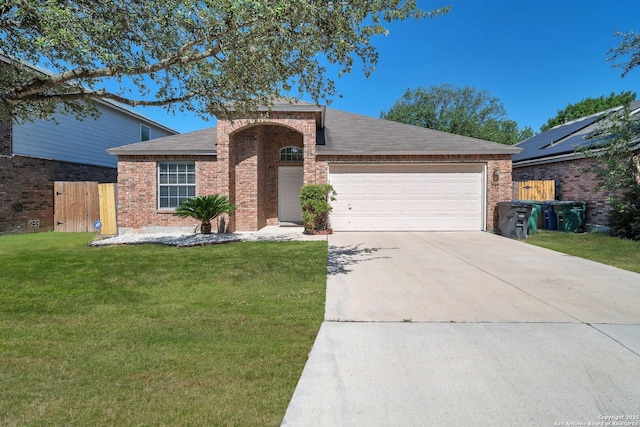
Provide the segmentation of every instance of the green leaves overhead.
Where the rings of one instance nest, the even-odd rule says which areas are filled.
[[[361,62],[364,74],[369,74],[375,67],[379,56],[371,43],[371,37],[387,33],[386,23],[404,19],[433,17],[447,12],[449,8],[421,11],[414,0],[355,0],[347,1],[277,0],[246,1],[238,0],[136,0],[23,0],[16,2],[0,1],[0,51],[11,58],[51,69],[54,74],[36,73],[15,62],[4,67],[14,70],[13,78],[0,77],[0,96],[5,106],[0,114],[29,117],[30,110],[25,104],[36,105],[49,115],[50,109],[42,105],[54,103],[72,103],[94,96],[113,99],[132,106],[143,105],[178,106],[206,117],[211,114],[225,115],[230,102],[238,109],[249,111],[283,97],[292,89],[312,96],[316,102],[329,99],[336,94],[334,82],[326,73],[323,60],[338,66],[338,73],[350,72],[356,60]]]
[[[617,47],[610,49],[608,53],[611,56],[606,60],[611,61],[622,59],[624,60],[613,65],[615,68],[621,68],[623,77],[634,68],[640,65],[640,34],[631,31],[629,32],[616,32],[615,35],[623,39]]]

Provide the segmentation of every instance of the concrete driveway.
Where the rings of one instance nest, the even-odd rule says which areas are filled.
[[[338,233],[329,237],[329,258],[325,320],[283,421],[285,426],[426,426],[433,425],[480,426],[513,426],[604,425],[608,422],[623,422],[640,427],[640,275],[481,232],[469,233]]]

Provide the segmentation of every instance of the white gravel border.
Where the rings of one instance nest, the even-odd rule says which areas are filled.
[[[160,244],[181,247],[201,246],[206,245],[245,241],[283,241],[306,240],[326,240],[327,236],[314,236],[306,235],[301,232],[282,233],[274,234],[246,233],[235,233],[213,234],[206,235],[202,234],[190,234],[176,232],[172,233],[128,233],[101,239],[99,238],[88,244],[93,247],[101,246],[135,244]]]

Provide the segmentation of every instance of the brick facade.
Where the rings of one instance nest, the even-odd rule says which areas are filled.
[[[262,119],[236,119],[232,121],[220,120],[217,126],[217,156],[219,164],[218,175],[218,187],[238,208],[229,218],[229,230],[255,231],[267,225],[274,225],[278,223],[277,206],[277,185],[280,148],[288,146],[303,147],[304,158],[303,163],[305,184],[316,183],[316,128],[315,113],[305,112],[272,112]]]
[[[584,172],[580,171],[588,167],[595,161],[591,159],[577,159],[567,161],[522,167],[514,167],[513,172],[513,181],[544,180],[556,180],[556,199],[570,201],[583,201],[587,203],[586,220],[587,225],[600,226],[607,226],[610,207],[606,201],[607,193],[596,190],[601,182],[593,173]]]
[[[43,159],[24,156],[0,156],[0,233],[47,231],[54,230],[54,198],[53,189],[55,181],[96,181],[102,183],[112,183],[117,181],[116,169],[112,168]]]
[[[158,227],[196,228],[199,224],[190,218],[181,218],[173,215],[173,209],[158,209],[158,178],[157,168],[158,162],[167,161],[191,161],[195,162],[196,182],[196,195],[202,195],[219,193],[217,186],[217,164],[215,156],[121,156],[118,163],[118,225],[124,232],[132,230],[148,230]]]
[[[512,199],[511,155],[464,155],[436,156],[394,155],[330,156],[316,153],[316,112],[272,112],[261,119],[236,118],[232,121],[219,120],[216,132],[217,156],[157,156],[125,155],[119,156],[118,223],[122,233],[131,230],[148,230],[158,227],[195,227],[194,220],[174,217],[171,210],[157,209],[157,164],[161,161],[195,161],[197,178],[196,195],[219,193],[228,196],[231,202],[237,206],[237,211],[223,218],[226,231],[254,231],[269,225],[278,225],[278,169],[286,163],[280,162],[279,153],[282,148],[291,146],[303,148],[303,162],[286,162],[287,166],[303,166],[304,184],[327,183],[330,163],[359,163],[363,162],[390,163],[471,163],[485,165],[487,173],[486,198],[486,227],[490,232],[497,229],[497,202]]]

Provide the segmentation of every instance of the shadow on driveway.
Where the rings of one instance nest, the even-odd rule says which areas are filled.
[[[374,254],[384,249],[399,249],[397,248],[374,248],[366,247],[362,244],[355,244],[346,246],[330,246],[329,250],[327,271],[328,275],[333,275],[346,274],[353,271],[353,266],[360,263],[374,260],[389,259],[389,256],[377,256]]]

